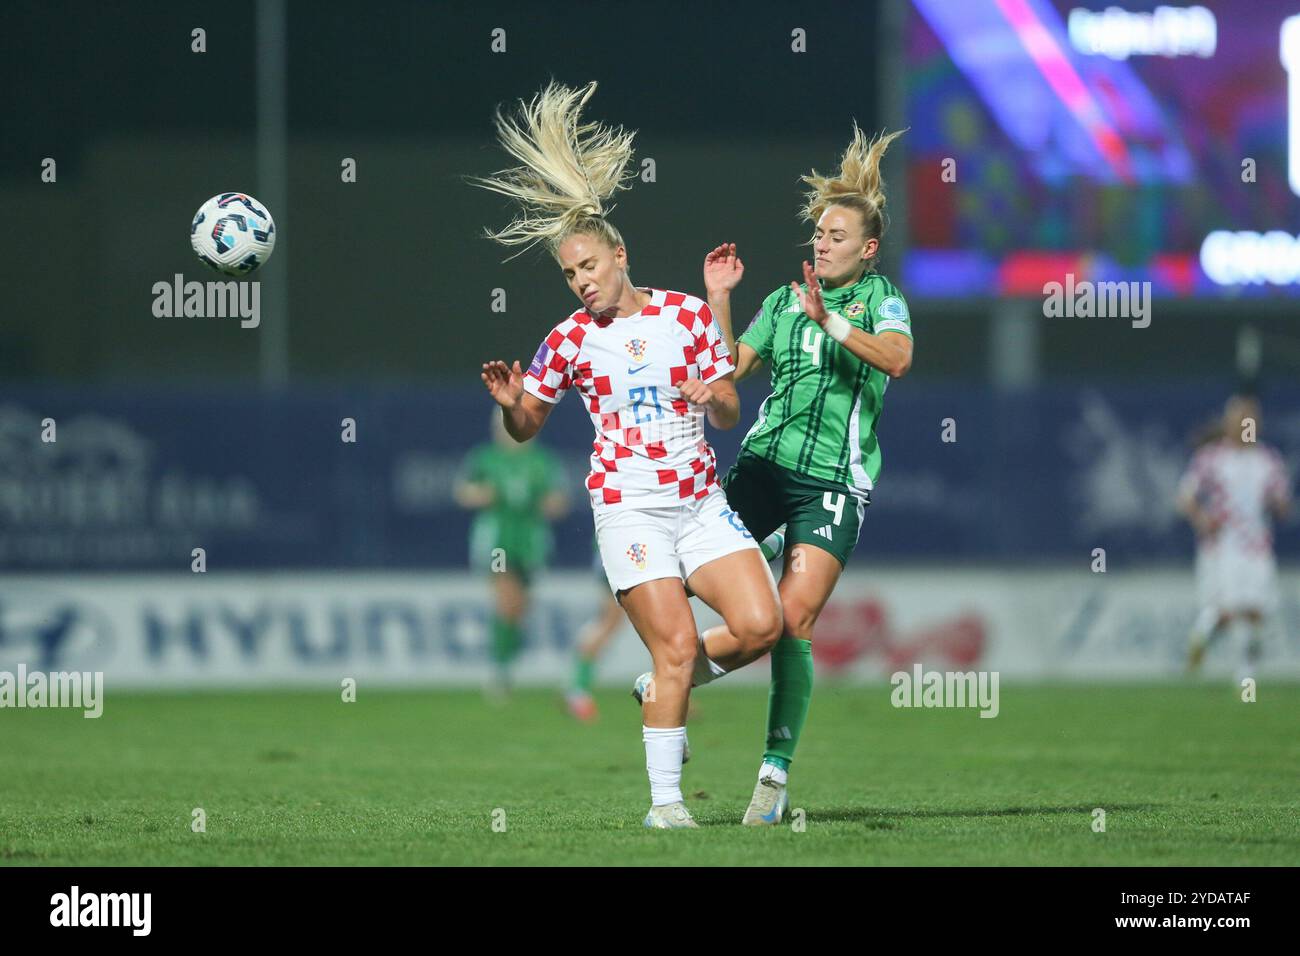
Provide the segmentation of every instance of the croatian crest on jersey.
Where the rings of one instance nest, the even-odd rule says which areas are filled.
[[[865,304],[860,301],[854,301],[846,307],[844,314],[847,319],[854,319],[863,315],[866,309]]]
[[[625,347],[631,357],[634,361],[640,361],[644,358],[647,346],[646,342],[638,338],[633,338],[625,344]]]
[[[633,543],[627,550],[627,554],[638,570],[645,570],[647,565],[647,549],[646,545],[639,543]]]

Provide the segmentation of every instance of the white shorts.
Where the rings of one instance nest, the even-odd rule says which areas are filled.
[[[1198,549],[1196,561],[1197,589],[1201,606],[1213,608],[1221,612],[1232,612],[1252,610],[1268,613],[1276,608],[1278,598],[1276,564],[1272,554],[1220,545],[1216,547]]]
[[[605,509],[595,514],[595,528],[600,555],[607,581],[615,594],[650,580],[672,577],[685,581],[700,567],[720,557],[743,550],[760,548],[737,514],[729,508],[725,493],[719,488],[702,498],[664,507],[638,508],[634,505]]]

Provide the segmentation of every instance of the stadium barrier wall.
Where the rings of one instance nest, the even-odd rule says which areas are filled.
[[[278,685],[340,686],[345,677],[357,680],[359,692],[376,685],[474,685],[486,679],[490,611],[488,581],[465,573],[228,573],[196,575],[0,575],[0,670],[103,671],[107,688],[167,688]],[[820,620],[815,643],[819,680],[877,681],[919,662],[932,671],[997,670],[1006,679],[1165,679],[1180,676],[1195,603],[1191,568],[1095,573],[1084,568],[1027,571],[939,568],[848,572]],[[519,684],[559,686],[570,677],[576,632],[598,608],[604,587],[591,572],[556,572],[542,575],[534,588],[525,647],[515,669]],[[1269,640],[1260,679],[1300,677],[1300,567],[1281,573],[1281,605]],[[626,624],[597,668],[602,684],[622,687],[647,666],[648,654]],[[1236,658],[1226,644],[1216,647],[1207,661],[1206,674],[1229,676]],[[769,666],[762,661],[726,678],[729,683],[766,681]],[[702,628],[717,622],[717,616],[696,601],[697,620]]]

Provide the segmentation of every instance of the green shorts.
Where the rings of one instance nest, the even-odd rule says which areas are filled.
[[[507,523],[491,513],[481,513],[473,523],[470,538],[470,564],[476,570],[514,573],[526,586],[545,564],[549,555],[550,536],[548,527],[539,523]]]
[[[871,502],[868,494],[853,491],[847,486],[801,474],[747,452],[743,452],[721,481],[730,505],[739,515],[752,536],[760,542],[782,524],[786,524],[785,547],[787,554],[795,543],[811,545],[829,552],[845,565],[859,538],[865,507]]]

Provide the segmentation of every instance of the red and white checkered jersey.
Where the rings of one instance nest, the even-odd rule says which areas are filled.
[[[584,397],[596,432],[587,483],[593,508],[626,504],[655,507],[701,498],[718,487],[715,453],[703,436],[704,409],[683,399],[678,385],[690,377],[709,383],[734,370],[732,360],[707,304],[697,297],[674,291],[643,289],[652,299],[640,312],[627,317],[599,318],[582,308],[554,327],[534,356],[525,377],[525,391],[555,405],[572,386]]]
[[[1263,445],[1219,441],[1205,446],[1196,453],[1181,481],[1179,490],[1182,497],[1194,497],[1211,518],[1221,522],[1218,532],[1209,540],[1200,542],[1202,546],[1225,547],[1249,553],[1271,553],[1272,541],[1269,505],[1290,499],[1289,477],[1281,456],[1273,448]]]

